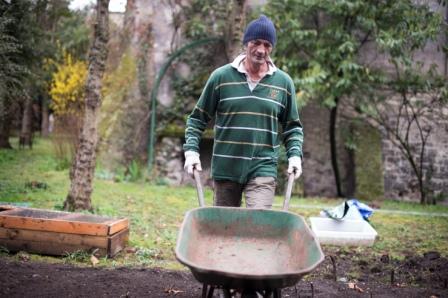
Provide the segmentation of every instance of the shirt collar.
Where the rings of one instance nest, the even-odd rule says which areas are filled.
[[[237,56],[231,64],[232,68],[233,67],[241,73],[242,73],[246,74],[247,72],[244,66],[244,64],[243,62],[246,57],[246,54],[239,54],[241,55]],[[270,57],[268,57],[268,70],[266,74],[268,75],[272,75],[276,70],[277,72],[277,67],[275,66]]]

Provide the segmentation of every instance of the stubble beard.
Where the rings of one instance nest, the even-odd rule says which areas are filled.
[[[251,60],[253,66],[258,68],[259,67],[260,67],[266,63],[267,63],[267,59],[266,55],[264,56],[250,55],[252,56],[250,60]]]

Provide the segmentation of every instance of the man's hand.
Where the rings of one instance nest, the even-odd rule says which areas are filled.
[[[300,177],[302,173],[302,162],[300,157],[295,156],[288,158],[288,171],[287,169],[288,174],[294,173],[294,178],[296,179]]]
[[[186,151],[185,154],[185,159],[184,170],[186,170],[189,175],[193,176],[193,169],[195,169],[198,171],[202,171],[201,163],[199,158],[200,154],[194,151]]]

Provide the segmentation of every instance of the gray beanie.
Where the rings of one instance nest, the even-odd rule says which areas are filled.
[[[274,47],[276,42],[276,31],[273,22],[269,18],[262,14],[259,18],[249,23],[244,34],[243,41],[244,45],[253,40],[260,39],[266,40],[270,42]]]

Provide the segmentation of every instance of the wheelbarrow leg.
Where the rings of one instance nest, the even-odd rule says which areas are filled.
[[[214,286],[210,286],[209,292],[207,298],[212,298],[213,296],[214,291],[215,287]]]
[[[273,297],[276,298],[281,298],[282,294],[281,296],[281,289],[275,289],[273,292]]]
[[[200,297],[204,298],[207,298],[207,294],[208,286],[209,285],[203,284],[202,291],[202,296]]]
[[[202,298],[211,298],[213,297],[213,293],[215,288],[214,286],[210,286],[210,288],[207,284],[203,284],[202,293]]]

